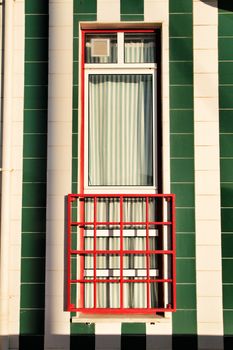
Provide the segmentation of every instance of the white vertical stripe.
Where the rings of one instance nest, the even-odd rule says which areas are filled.
[[[170,146],[169,113],[169,104],[168,87],[169,57],[169,36],[168,32],[169,10],[169,0],[144,0],[144,18],[145,22],[162,23],[162,39],[161,37],[162,59],[161,65],[162,67],[161,78],[162,94],[161,92],[162,100],[162,121],[163,143],[163,152],[162,156],[163,160],[163,185],[165,193],[170,193],[170,151],[169,153]],[[147,350],[155,350],[172,349],[172,316],[168,312],[166,315],[166,323],[146,324],[147,344]]]
[[[71,163],[72,155],[71,151],[72,133],[72,51],[73,32],[72,30],[73,16],[73,0],[68,1],[61,3],[49,7],[49,56],[50,62],[49,66],[48,107],[48,143],[47,204],[46,241],[46,275],[45,298],[45,350],[50,349],[58,349],[69,350],[70,319],[70,314],[64,311],[64,262],[63,258],[65,249],[64,244],[64,196],[68,194],[71,190]],[[65,36],[64,41],[61,35]],[[58,62],[54,66],[53,62]],[[58,104],[61,108],[56,108]]]
[[[218,14],[218,6],[217,1],[205,2],[198,0],[193,3],[194,16],[193,20],[194,26],[194,105],[195,159],[195,197],[196,219],[196,245],[197,307],[198,349],[223,349],[223,323],[222,300],[222,274],[221,251],[220,192],[220,175],[219,162],[214,161],[219,158],[219,131],[218,108],[210,108],[213,104],[218,107],[218,40],[217,36]],[[210,236],[205,228],[214,226]],[[208,234],[208,241],[204,238]],[[207,155],[211,153],[211,158]]]
[[[120,0],[97,0],[97,20],[100,21],[110,22],[115,21],[120,21]]]

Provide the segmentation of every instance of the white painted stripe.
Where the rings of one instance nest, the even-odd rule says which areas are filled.
[[[120,0],[97,0],[97,21],[101,21],[110,22],[116,21],[114,22],[120,21]]]
[[[48,153],[47,194],[46,255],[45,319],[45,350],[50,349],[58,349],[69,350],[70,328],[70,314],[64,311],[64,271],[65,271],[63,258],[65,250],[64,243],[64,198],[71,190],[71,166],[72,152],[71,148],[72,138],[72,51],[73,32],[72,30],[73,16],[73,1],[71,0],[49,6],[49,55],[48,118]]]
[[[223,349],[223,323],[222,300],[221,230],[220,213],[220,180],[219,157],[219,132],[218,109],[218,40],[217,36],[218,14],[218,8],[217,1],[204,2],[199,0],[193,3],[194,16],[193,20],[194,26],[194,123],[195,138],[194,140],[195,146],[195,185],[196,227],[196,245],[197,309],[198,349]]]

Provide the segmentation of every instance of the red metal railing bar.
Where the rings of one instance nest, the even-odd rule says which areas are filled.
[[[175,251],[171,250],[127,250],[121,251],[121,249],[119,250],[101,250],[103,249],[95,251],[98,254],[111,254],[109,255],[116,254],[120,255],[133,254],[147,255],[154,254],[162,254],[173,255]],[[73,250],[72,249],[71,254],[89,255],[93,255],[96,253],[92,250]]]
[[[96,261],[97,257],[96,256],[96,250],[97,246],[96,245],[96,221],[97,203],[97,199],[95,196],[94,201],[94,248],[93,246],[94,250],[94,308],[96,308],[96,299],[97,301],[96,294],[97,284],[96,279],[97,281],[96,274],[96,268],[97,270]]]
[[[173,283],[172,287],[173,295],[173,308],[176,309],[176,239],[175,234],[176,226],[175,207],[175,196],[173,196],[172,199],[172,223],[173,221],[172,230],[172,249],[174,253],[172,257],[172,269]]]
[[[123,302],[124,304],[123,295],[123,197],[121,197],[120,200],[120,307],[123,308]]]
[[[158,312],[165,312],[169,311],[172,312],[176,310],[172,308],[149,308],[151,309],[145,308],[136,308],[132,309],[126,308],[110,308],[112,309],[106,308],[99,308],[93,309],[95,308],[90,309],[82,308],[73,308],[72,311],[75,312],[81,312],[85,314],[94,314],[92,313],[101,314],[154,314]]]
[[[148,283],[146,282],[153,283],[172,283],[173,281],[173,279],[139,279],[141,280],[133,279],[135,280],[129,279],[125,279],[124,278],[123,283]],[[112,280],[104,279],[98,279],[98,283],[120,283],[120,279],[110,279]],[[72,280],[71,279],[71,283],[94,283],[94,280],[76,279]]]
[[[146,251],[149,251],[149,233],[148,212],[148,196],[146,199]],[[146,264],[147,276],[147,280],[149,280],[150,272],[150,266],[149,268],[150,259],[149,254],[146,254]],[[150,308],[150,285],[148,281],[147,284],[147,308]]]
[[[121,223],[120,222],[111,222],[99,221],[95,223],[97,224],[95,225],[99,226],[116,225],[120,226]],[[130,222],[122,222],[122,224],[125,226],[136,225],[140,226],[139,225],[143,226],[142,225],[146,226],[144,221],[136,221],[138,222],[132,221],[128,221]],[[86,221],[82,221],[80,222],[71,222],[71,225],[76,226],[83,226],[92,225],[93,227],[94,223],[92,221],[84,222]],[[150,221],[150,225],[172,225],[172,223],[171,221],[167,222],[156,222],[152,221],[151,223]]]
[[[67,230],[67,250],[68,248],[67,255],[67,307],[70,312],[71,300],[71,259],[71,227],[70,223],[71,217],[71,195],[68,195],[68,216],[67,221],[68,225]]]

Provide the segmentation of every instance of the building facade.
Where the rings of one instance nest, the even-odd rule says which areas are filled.
[[[1,349],[72,350],[87,348],[91,350],[123,350],[131,346],[141,350],[181,349],[226,350],[233,348],[233,44],[233,3],[227,0],[1,0],[1,210],[0,321]]]

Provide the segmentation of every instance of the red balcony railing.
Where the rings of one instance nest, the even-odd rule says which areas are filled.
[[[160,312],[175,311],[176,307],[175,236],[175,199],[174,194],[68,194],[67,259],[67,310],[74,312],[112,314],[150,314]]]

